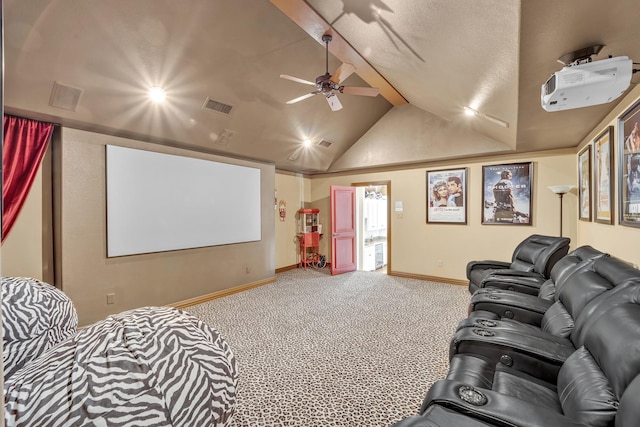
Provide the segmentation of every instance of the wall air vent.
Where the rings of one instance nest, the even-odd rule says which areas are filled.
[[[83,92],[83,90],[79,88],[60,83],[56,81],[54,83],[50,98],[49,105],[53,107],[64,109],[75,112],[77,108],[80,98]]]
[[[322,139],[316,144],[318,145],[327,148],[331,146],[332,144],[333,143],[324,139]]]
[[[233,107],[229,105],[210,99],[212,98],[207,98],[204,105],[203,104],[203,109],[205,109],[228,115],[230,114]]]

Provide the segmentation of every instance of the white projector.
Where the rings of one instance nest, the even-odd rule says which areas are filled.
[[[541,104],[544,110],[551,112],[591,106],[610,102],[622,95],[629,88],[632,72],[632,60],[624,56],[586,63],[567,66],[552,75],[541,87]]]

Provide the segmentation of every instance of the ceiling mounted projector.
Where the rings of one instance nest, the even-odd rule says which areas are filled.
[[[625,56],[621,56],[592,62],[580,63],[563,67],[560,71],[554,73],[541,87],[541,104],[543,109],[549,112],[559,111],[584,107],[611,102],[620,96],[628,89],[633,71],[632,60]]]

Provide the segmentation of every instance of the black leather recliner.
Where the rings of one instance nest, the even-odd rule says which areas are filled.
[[[549,380],[541,379],[509,366],[497,366],[489,387],[482,387],[464,379],[448,379],[437,381],[428,392],[418,416],[409,417],[397,423],[394,427],[421,427],[454,426],[468,427],[497,426],[553,427],[558,426],[609,426],[624,427],[637,426],[640,419],[640,300],[638,292],[627,292],[625,301],[607,305],[591,312],[588,327],[584,329],[583,344],[572,353],[561,367],[557,375]]]
[[[493,426],[508,427],[605,426],[627,427],[640,425],[640,270],[625,262],[589,247],[583,247],[575,251],[559,265],[536,297],[497,289],[481,289],[472,299],[496,295],[506,300],[543,301],[552,296],[554,303],[547,303],[539,322],[521,322],[487,310],[472,312],[469,318],[461,321],[450,345],[450,367],[446,378],[438,381],[430,388],[419,414],[400,421],[393,427],[480,427]]]
[[[496,365],[503,364],[545,379],[553,378],[571,353],[584,344],[584,337],[593,322],[607,310],[626,302],[640,299],[640,270],[615,257],[600,257],[595,260],[589,268],[570,276],[559,291],[557,301],[547,310],[539,327],[507,319],[498,320],[476,319],[461,322],[461,328],[456,331],[450,345],[450,357],[451,363],[448,378],[461,379],[473,371],[478,385],[487,385],[486,379],[491,377]]]
[[[408,417],[393,425],[393,427],[511,427],[519,426],[524,427],[592,427],[596,425],[613,426],[615,421],[615,427],[637,427],[640,416],[640,375],[630,383],[620,399],[614,417],[614,421],[607,424],[587,424],[576,420],[564,414],[547,410],[547,408],[518,399],[514,399],[495,392],[475,389],[483,393],[487,399],[487,403],[480,405],[469,403],[459,398],[460,388],[466,386],[453,382],[442,385],[449,386],[448,394],[453,397],[432,399],[427,407],[418,415]],[[438,387],[442,384],[436,383],[433,387]]]
[[[558,299],[557,290],[561,289],[571,275],[588,268],[597,258],[608,255],[587,245],[576,249],[558,261],[551,271],[550,278],[543,283],[537,296],[496,288],[484,288],[480,289],[472,295],[469,307],[469,317],[460,323],[469,324],[475,319],[487,319],[491,320],[506,319],[512,319],[519,322],[540,326],[545,313]],[[518,282],[518,277],[512,279]]]
[[[548,278],[555,263],[568,253],[570,242],[570,238],[539,235],[533,234],[519,244],[513,253],[511,262],[489,260],[468,262],[466,269],[466,274],[469,281],[469,290],[472,294],[480,288],[493,287],[516,290],[534,295],[538,293],[539,286]],[[521,288],[508,281],[512,277],[530,278],[531,283],[527,286]]]

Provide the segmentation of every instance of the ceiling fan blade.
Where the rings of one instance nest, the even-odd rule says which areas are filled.
[[[329,96],[328,95],[327,100],[332,110],[333,111],[337,111],[343,108],[342,104],[341,103],[336,95],[333,94]]]
[[[319,91],[316,91],[309,93],[293,99],[286,102],[286,104],[291,104],[296,103],[303,100],[320,93]]]
[[[331,81],[338,84],[345,80],[348,77],[355,71],[355,67],[351,64],[347,63],[342,63],[344,64],[340,65],[331,78]]]
[[[341,89],[341,93],[353,95],[369,96],[376,97],[380,92],[378,88],[362,87],[344,87]]]
[[[313,86],[317,85],[313,82],[312,82],[302,79],[288,75],[282,74],[279,76],[284,79],[290,80],[296,82]]]

